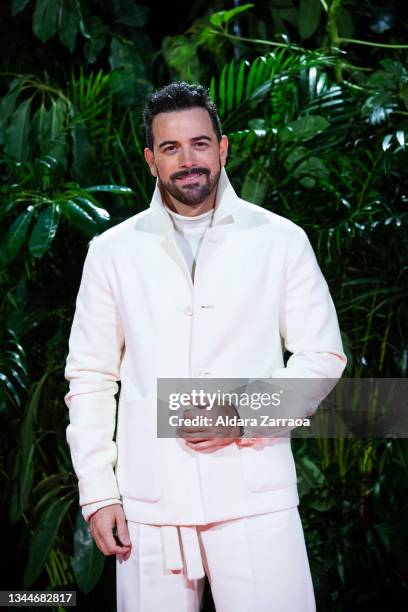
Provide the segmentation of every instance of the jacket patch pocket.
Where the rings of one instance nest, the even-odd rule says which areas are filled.
[[[127,498],[150,502],[158,501],[162,497],[163,487],[163,464],[161,460],[161,449],[163,440],[157,438],[157,419],[155,402],[147,398],[135,400],[126,400],[122,402],[119,409],[117,443],[118,449],[118,458],[116,472],[119,488],[121,495]]]
[[[260,493],[270,491],[287,487],[296,483],[296,471],[292,452],[289,439],[267,439],[263,438],[253,445],[241,448],[240,451],[243,479],[248,489],[253,492]]]

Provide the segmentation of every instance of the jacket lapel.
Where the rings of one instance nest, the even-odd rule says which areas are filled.
[[[148,212],[153,214],[142,216],[136,224],[136,230],[157,234],[163,236],[160,245],[166,253],[177,264],[192,290],[193,284],[188,267],[175,239],[175,231],[173,222],[162,201],[160,190],[157,181]],[[211,253],[222,240],[229,226],[234,223],[240,206],[239,199],[229,180],[224,167],[222,169],[216,195],[215,208],[212,225],[207,231],[207,236]]]

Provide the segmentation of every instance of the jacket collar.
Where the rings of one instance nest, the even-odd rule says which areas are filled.
[[[234,222],[237,213],[240,207],[239,199],[228,177],[224,167],[221,170],[220,178],[217,189],[215,204],[215,209],[212,224],[212,226],[222,225]],[[158,180],[156,180],[156,184],[150,205],[150,210],[154,213],[155,223],[158,231],[165,233],[173,229],[173,222],[163,203],[160,190],[158,184]]]

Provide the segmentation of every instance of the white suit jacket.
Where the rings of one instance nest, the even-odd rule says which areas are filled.
[[[175,240],[173,222],[164,207],[157,183],[149,208],[106,231],[91,241],[84,265],[70,337],[65,376],[71,385],[64,399],[69,409],[68,443],[79,484],[80,504],[106,505],[120,499],[128,520],[164,525],[197,525],[273,511],[299,504],[295,468],[289,438],[275,438],[264,444],[241,445],[236,442],[208,453],[188,448],[182,438],[156,438],[156,386],[158,377],[175,378],[205,377],[226,378],[310,377],[339,379],[346,365],[334,303],[306,233],[290,220],[238,198],[223,168],[218,186],[212,227],[207,229],[198,258],[193,286],[189,270]],[[283,348],[293,353],[284,368]],[[121,380],[118,404],[115,397]]]

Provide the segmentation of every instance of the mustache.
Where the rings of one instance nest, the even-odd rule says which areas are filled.
[[[174,180],[187,177],[187,176],[204,174],[209,175],[210,173],[208,169],[204,168],[195,168],[189,171],[185,171],[176,173],[171,176],[171,179]]]

